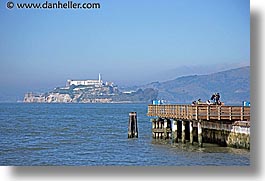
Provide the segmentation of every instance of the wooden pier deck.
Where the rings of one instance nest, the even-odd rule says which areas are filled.
[[[149,105],[148,107],[148,111],[147,115],[150,116],[157,116],[163,118],[171,119],[192,120],[215,120],[246,121],[250,121],[250,107],[236,106],[211,105]]]

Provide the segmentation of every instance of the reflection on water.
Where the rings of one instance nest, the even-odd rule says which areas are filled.
[[[173,144],[171,140],[161,140],[153,139],[152,141],[152,145],[159,149],[165,149],[163,150],[172,154],[181,155],[181,157],[184,157],[188,159],[184,159],[178,160],[186,163],[181,163],[184,165],[212,165],[216,166],[220,165],[224,165],[228,163],[231,165],[241,165],[239,166],[246,165],[246,166],[250,165],[250,151],[246,149],[239,149],[228,147],[222,147],[216,144],[214,144],[204,143],[202,148],[200,148],[196,142],[193,145],[189,143],[174,143]]]
[[[224,147],[220,146],[217,144],[204,143],[202,148],[201,148],[197,145],[199,144],[195,142],[192,144],[188,143],[182,144],[184,143],[172,143],[172,141],[170,140],[157,139],[153,139],[152,142],[152,144],[157,145],[165,145],[170,149],[175,149],[190,152],[197,152],[216,153],[224,153],[243,154],[250,154],[250,151],[246,149],[240,149],[229,147]]]

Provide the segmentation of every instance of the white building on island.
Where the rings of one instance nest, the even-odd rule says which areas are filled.
[[[101,75],[99,74],[98,80],[67,80],[67,84],[65,85],[68,87],[72,85],[79,86],[79,85],[88,86],[94,86],[99,87],[103,85],[103,81],[101,79]]]

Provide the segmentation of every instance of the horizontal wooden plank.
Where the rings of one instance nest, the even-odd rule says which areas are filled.
[[[211,119],[216,120],[223,120],[250,121],[250,107],[232,106],[224,106],[210,105],[212,106],[206,105],[149,105],[148,107],[148,111],[147,115],[150,116],[155,116],[167,118],[172,119],[181,119],[198,120],[202,119],[202,120],[206,119],[207,120]]]
[[[164,128],[154,128],[153,127],[152,132],[159,133],[164,133]],[[167,133],[171,133],[171,129],[169,128],[167,128],[166,131]]]

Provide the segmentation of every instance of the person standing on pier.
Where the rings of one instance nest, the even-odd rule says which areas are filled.
[[[214,93],[211,98],[211,100],[213,100],[215,105],[221,105],[220,98],[220,94],[218,93]]]
[[[220,98],[220,94],[218,92],[216,95],[216,103],[217,105],[221,105]]]

